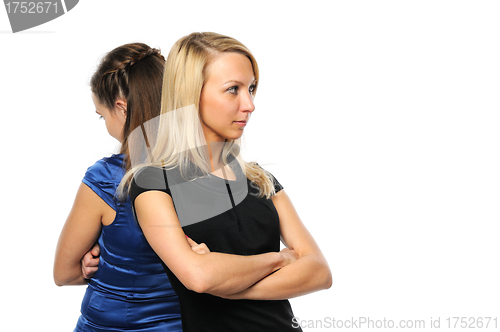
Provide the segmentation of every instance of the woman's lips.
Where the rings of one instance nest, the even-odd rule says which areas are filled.
[[[234,123],[236,123],[238,125],[243,127],[246,126],[247,122],[248,121],[234,121]]]

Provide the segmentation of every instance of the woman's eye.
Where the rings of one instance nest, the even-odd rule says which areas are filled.
[[[99,118],[100,120],[104,119],[103,116],[100,116]]]
[[[238,88],[237,86],[233,86],[227,89],[227,91],[231,93],[236,94],[238,92]]]
[[[257,85],[251,85],[249,88],[249,92],[252,94],[255,92],[256,86]]]

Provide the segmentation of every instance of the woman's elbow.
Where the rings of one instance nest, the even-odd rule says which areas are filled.
[[[205,272],[200,269],[196,268],[192,268],[184,274],[184,276],[181,281],[186,288],[197,293],[208,293],[211,288],[208,276]]]
[[[206,293],[208,292],[210,288],[200,275],[200,277],[196,280],[191,280],[184,283],[187,289],[188,289],[197,293]]]
[[[54,279],[55,285],[59,287],[64,286],[67,284],[65,283],[64,283],[61,281]]]
[[[327,263],[324,259],[318,260],[318,264],[314,270],[315,270],[316,281],[319,288],[320,289],[329,289],[332,285],[332,274],[330,269]]]
[[[324,289],[328,289],[331,288],[332,284],[332,275],[330,270],[328,266],[326,266],[326,271],[324,279]]]
[[[53,275],[54,282],[58,287],[63,286],[67,284],[64,279],[60,272],[57,272],[55,269]]]
[[[54,266],[53,275],[53,279],[55,284],[60,287],[61,286],[65,286],[70,284],[73,278],[68,274],[67,270],[62,268],[63,267]]]

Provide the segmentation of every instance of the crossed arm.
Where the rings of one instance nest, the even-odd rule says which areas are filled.
[[[82,285],[86,284],[87,273],[95,272],[96,267],[82,268],[82,260],[91,265],[95,264],[91,260],[92,254],[89,250],[93,251],[96,257],[98,255],[97,248],[91,249],[94,244],[97,240],[101,230],[103,217],[109,219],[113,217],[114,210],[110,207],[91,189],[82,182],[75,197],[73,206],[61,232],[58,243],[55,256],[53,274],[55,283],[59,286],[68,285]],[[85,259],[81,259],[85,254]]]
[[[329,267],[318,246],[301,221],[286,193],[282,190],[278,195],[274,196],[273,201],[280,217],[281,234],[288,247],[279,253],[269,253],[252,256],[241,256],[211,252],[201,255],[192,250],[179,223],[171,198],[168,194],[158,191],[150,191],[140,194],[135,201],[136,214],[144,234],[152,248],[177,277],[187,288],[200,293],[209,293],[217,296],[234,299],[257,299],[264,300],[287,299],[330,287],[332,282]],[[292,259],[287,259],[288,254],[293,254]]]

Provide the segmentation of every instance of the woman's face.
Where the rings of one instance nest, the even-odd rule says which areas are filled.
[[[203,131],[207,142],[222,142],[227,139],[234,140],[242,136],[244,128],[248,122],[251,114],[255,108],[253,101],[256,84],[252,65],[249,59],[242,54],[230,52],[232,53],[223,53],[210,62],[206,68],[208,76],[201,92],[200,105],[200,112]]]
[[[108,108],[99,102],[98,98],[92,92],[92,99],[96,109],[96,113],[100,115],[102,119],[104,119],[108,133],[119,141],[123,143],[123,129],[125,124],[126,116],[126,103],[120,100],[118,100],[113,111]]]

